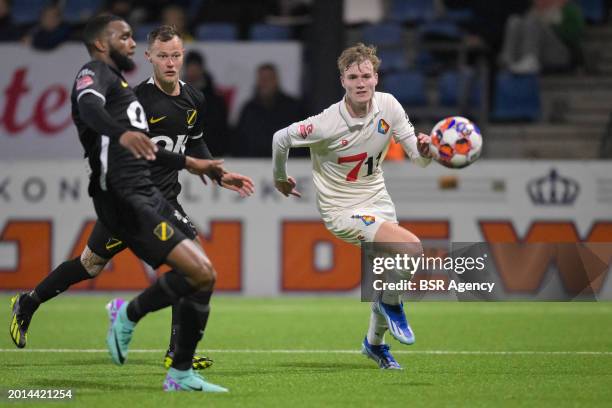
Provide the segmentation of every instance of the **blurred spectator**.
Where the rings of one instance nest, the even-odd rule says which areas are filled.
[[[343,22],[346,24],[377,23],[379,23],[384,18],[384,5],[383,0],[344,0],[343,15]]]
[[[509,18],[506,24],[504,43],[499,59],[502,65],[514,73],[536,73],[542,71],[557,71],[570,69],[582,60],[581,41],[584,30],[584,19],[578,6],[566,0],[534,0],[532,7],[525,15],[521,16],[514,15]]]
[[[270,14],[275,14],[275,12],[280,16],[293,16],[291,17],[309,16],[311,13],[312,4],[315,0],[278,0],[276,7],[271,5],[269,7],[267,11]]]
[[[482,39],[491,50],[499,50],[503,41],[504,31],[504,25],[510,15],[515,14],[522,14],[529,9],[530,0],[497,1],[485,0],[471,0],[463,4],[473,13],[473,17],[467,27],[469,32],[476,35]],[[453,3],[448,0],[444,3],[450,8],[455,7],[461,7],[461,2],[457,1]]]
[[[295,99],[284,93],[280,87],[278,73],[275,65],[267,63],[260,65],[257,69],[255,91],[254,97],[244,105],[240,114],[233,145],[233,155],[240,157],[271,157],[272,149],[272,137],[276,131],[300,120],[304,115],[300,103]],[[301,149],[300,156],[309,154],[305,149]]]
[[[105,9],[105,11],[111,14],[121,17],[133,26],[142,22],[145,18],[147,14],[148,8],[140,4],[136,1],[130,0],[108,0]]]
[[[212,75],[207,70],[204,58],[198,51],[191,51],[185,56],[184,72],[183,79],[188,83],[202,91],[205,97],[205,111],[201,113],[204,125],[204,139],[212,154],[216,157],[224,156],[229,149],[229,142],[228,113],[225,101],[221,95],[219,95],[215,87]]]
[[[70,38],[71,30],[70,26],[62,21],[62,14],[58,5],[49,5],[43,9],[39,22],[33,28],[24,38],[24,42],[39,50],[52,50]]]
[[[10,5],[9,0],[0,0],[0,41],[17,41],[21,37],[19,28],[13,23],[11,15],[11,9]]]
[[[130,15],[132,8],[132,3],[128,0],[109,0],[106,9],[109,13],[120,17],[127,21],[130,21]]]
[[[162,14],[162,24],[167,25],[174,26],[181,35],[184,43],[192,42],[194,39],[188,28],[184,9],[177,5],[169,5],[163,9]]]

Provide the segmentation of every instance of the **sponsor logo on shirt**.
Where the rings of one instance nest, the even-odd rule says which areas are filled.
[[[163,116],[161,117],[156,118],[152,117],[149,119],[149,123],[151,124],[154,124],[161,121],[162,120],[166,118],[166,116]]]
[[[389,131],[390,127],[388,123],[383,119],[381,118],[378,123],[378,132],[384,135],[385,134]]]
[[[313,132],[313,125],[311,124],[306,125],[302,124],[300,124],[298,129],[300,136],[304,139]]]
[[[80,78],[84,76],[88,76],[93,77],[95,76],[95,72],[86,68],[86,69],[81,70],[77,76],[77,79]]]
[[[375,223],[376,221],[375,216],[367,215],[362,215],[356,214],[351,216],[352,219],[359,219],[367,226],[368,226]]]
[[[76,90],[78,91],[83,89],[93,84],[94,82],[93,78],[91,76],[87,75],[85,76],[79,77],[76,82]]]

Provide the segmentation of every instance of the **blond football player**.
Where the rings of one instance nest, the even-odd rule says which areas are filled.
[[[363,242],[390,243],[408,243],[414,255],[421,251],[420,241],[412,232],[398,225],[394,205],[386,189],[381,167],[392,137],[399,143],[412,161],[422,167],[430,164],[429,136],[422,134],[416,135],[413,127],[399,102],[390,94],[375,91],[380,63],[375,47],[360,43],[343,51],[338,60],[341,83],[346,92],[342,99],[319,114],[293,124],[276,132],[273,139],[273,174],[276,188],[284,195],[300,196],[295,179],[287,174],[286,167],[289,149],[293,147],[310,147],[314,183],[317,194],[317,207],[328,230],[343,241],[359,245]],[[362,345],[362,351],[384,369],[402,369],[389,351],[389,347],[384,341],[384,334],[387,328],[396,339],[404,344],[414,344],[415,337],[404,313],[400,296],[395,292],[383,292],[381,297],[372,304],[369,327]]]

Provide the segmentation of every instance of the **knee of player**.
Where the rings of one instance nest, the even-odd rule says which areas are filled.
[[[217,275],[217,273],[214,267],[211,262],[207,257],[204,263],[204,267],[206,272],[207,288],[212,288],[214,285],[216,281]]]
[[[201,288],[208,288],[213,286],[216,280],[216,272],[210,260],[207,257],[203,256],[198,259],[198,286]]]
[[[419,256],[423,254],[424,250],[423,251],[423,246],[420,240],[419,241],[418,238],[416,242],[411,242],[409,245],[409,246],[412,251],[411,255],[415,256]]]
[[[397,251],[397,252],[406,254],[410,256],[419,256],[423,254],[423,246],[420,240],[413,236],[408,240],[407,240],[401,245],[401,249]]]

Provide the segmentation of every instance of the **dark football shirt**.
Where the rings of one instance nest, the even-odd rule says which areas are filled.
[[[139,100],[145,108],[150,137],[159,147],[180,154],[185,154],[186,146],[194,141],[203,137],[202,113],[204,108],[204,96],[200,91],[190,85],[180,81],[180,94],[175,96],[168,95],[155,85],[152,77],[137,86],[134,90]],[[152,180],[168,200],[176,199],[181,190],[181,186],[178,180],[178,170],[153,164],[151,168],[151,176]]]
[[[79,99],[90,93],[104,102],[104,108],[111,117],[116,121],[120,128],[147,133],[148,129],[145,112],[133,91],[123,77],[120,72],[102,61],[92,60],[82,67],[76,77],[71,96],[72,110],[72,116],[91,169],[89,189],[89,194],[93,196],[98,191],[112,190],[120,195],[128,194],[135,189],[152,185],[150,177],[150,164],[143,159],[136,159],[129,151],[119,144],[119,135],[115,134],[100,134],[87,125],[86,118],[82,117],[79,111]],[[109,133],[114,131],[109,128]]]

